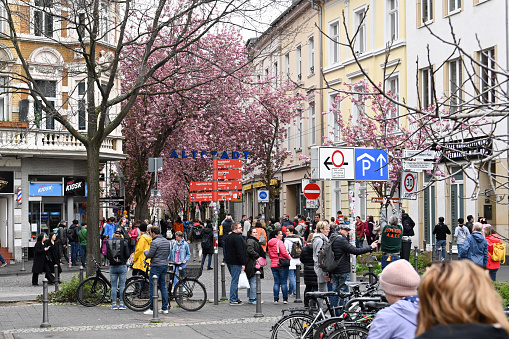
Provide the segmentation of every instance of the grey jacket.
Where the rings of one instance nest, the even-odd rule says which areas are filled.
[[[171,247],[170,242],[161,235],[157,235],[152,241],[150,245],[150,249],[144,251],[146,257],[151,259],[151,267],[162,266],[168,266],[168,259],[170,252]]]

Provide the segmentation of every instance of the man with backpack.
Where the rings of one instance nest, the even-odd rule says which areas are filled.
[[[125,286],[127,271],[126,261],[129,257],[129,250],[127,242],[123,238],[123,233],[118,229],[114,234],[112,239],[107,241],[107,254],[110,264],[110,278],[112,286],[111,290],[112,310],[125,310],[123,295]],[[119,295],[118,295],[120,304],[117,307],[117,285],[119,289]]]
[[[199,260],[202,254],[202,250],[201,246],[203,234],[203,229],[204,229],[200,219],[196,219],[192,225],[190,232],[188,243],[193,245],[192,246],[192,251],[193,261],[195,261]]]
[[[83,221],[81,229],[78,233],[78,240],[80,244],[80,248],[81,262],[83,267],[86,267],[86,259],[87,239],[87,223]]]
[[[201,266],[203,270],[203,268],[207,255],[209,256],[207,270],[211,270],[213,269],[211,265],[212,260],[212,256],[214,253],[213,239],[214,239],[212,224],[210,221],[206,220],[205,224],[205,228],[203,230],[203,235],[201,240],[202,256]]]
[[[69,263],[69,257],[67,253],[67,245],[68,241],[67,236],[67,222],[66,220],[62,220],[57,227],[52,231],[57,234],[57,238],[56,240],[58,244],[59,256],[60,259],[63,255],[67,263]]]
[[[77,266],[76,260],[79,252],[80,245],[78,241],[78,232],[80,231],[79,222],[78,220],[73,220],[73,224],[67,229],[67,238],[71,247],[71,258],[72,266]]]
[[[329,241],[330,245],[329,247],[324,245],[323,252],[327,258],[323,259],[332,263],[326,265],[330,267],[322,267],[322,269],[330,280],[332,280],[332,285],[333,291],[338,291],[339,287],[347,281],[350,281],[350,255],[348,254],[358,255],[370,252],[377,248],[378,242],[375,241],[369,246],[357,248],[350,243],[348,239],[350,229],[349,225],[341,224],[337,227],[339,233],[333,233]],[[348,294],[348,287],[345,285],[342,290]],[[344,300],[340,297],[339,306],[343,305]]]
[[[406,213],[404,209],[400,211],[402,212],[401,217],[401,223],[403,227],[403,231],[402,240],[409,247],[405,247],[409,250],[407,251],[403,250],[401,253],[401,258],[407,260],[407,262],[410,258],[410,254],[411,242],[411,237],[415,235],[414,230],[415,223],[411,217]]]
[[[292,226],[287,226],[287,235],[284,241],[287,251],[290,255],[291,259],[290,261],[289,274],[288,276],[289,280],[289,287],[288,292],[289,296],[294,297],[296,294],[296,265],[301,265],[300,259],[300,255],[302,250],[303,245],[303,241],[298,234],[295,234],[295,228]]]
[[[458,222],[458,227],[456,227],[455,231],[454,238],[457,244],[458,254],[461,250],[461,248],[467,236],[471,234],[467,226],[463,225],[464,221],[464,219],[459,217]]]
[[[489,253],[487,240],[485,238],[482,233],[483,227],[481,223],[477,222],[473,224],[473,233],[467,236],[463,245],[458,253],[458,259],[468,259],[485,269],[488,263]]]

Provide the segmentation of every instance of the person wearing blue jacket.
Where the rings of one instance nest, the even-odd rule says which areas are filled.
[[[382,272],[380,276],[380,287],[385,293],[387,299],[391,306],[383,309],[378,312],[370,328],[367,339],[399,339],[414,338],[417,325],[417,317],[419,309],[419,302],[417,288],[420,282],[420,277],[409,262],[405,260],[397,260],[386,267]]]
[[[185,269],[189,260],[191,256],[190,247],[189,249],[189,244],[185,241],[183,232],[177,231],[175,234],[176,240],[171,242],[171,247],[170,254],[168,258],[168,262],[174,262],[182,265],[178,265],[183,271],[184,276],[185,274]],[[178,280],[174,278],[173,285],[174,287]]]
[[[464,242],[458,254],[459,259],[468,259],[481,267],[486,268],[488,262],[488,258],[489,254],[487,241],[483,235],[482,232],[483,227],[481,223],[476,222],[473,226],[473,233],[466,237]]]

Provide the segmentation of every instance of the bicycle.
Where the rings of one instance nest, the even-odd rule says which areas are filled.
[[[179,263],[170,262],[169,267],[167,285],[169,302],[174,299],[181,308],[188,311],[197,311],[205,305],[207,300],[207,293],[204,285],[198,281],[199,275],[196,278],[187,276],[182,277],[174,271],[183,264]],[[151,297],[149,291],[149,273],[144,274],[146,275],[133,277],[131,281],[126,286],[124,290],[124,301],[127,307],[135,311],[146,311],[150,306]],[[173,283],[176,278],[177,281],[175,285]]]
[[[88,307],[92,307],[97,305],[104,301],[110,294],[109,292],[111,289],[111,283],[109,279],[102,273],[101,266],[93,256],[92,260],[96,268],[95,276],[92,276],[86,279],[79,284],[76,291],[76,298],[79,303],[84,306]],[[130,281],[134,278],[130,278],[126,280],[126,286]],[[117,295],[119,295],[119,290],[117,287]]]

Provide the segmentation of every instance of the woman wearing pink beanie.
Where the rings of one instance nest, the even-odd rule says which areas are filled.
[[[398,260],[387,266],[380,275],[380,287],[385,293],[387,299],[391,306],[378,312],[372,324],[369,332],[368,339],[413,338],[416,332],[418,308],[419,300],[417,296],[417,288],[420,282],[420,277],[408,261],[404,260]]]

